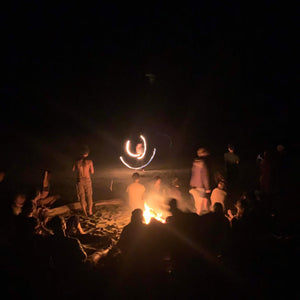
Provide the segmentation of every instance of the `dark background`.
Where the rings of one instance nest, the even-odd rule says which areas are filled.
[[[118,157],[122,154],[124,141],[130,138],[133,142],[141,132],[148,138],[150,151],[155,146],[159,152],[152,165],[174,167],[189,166],[197,148],[201,146],[207,147],[213,155],[223,155],[228,143],[234,143],[241,158],[255,161],[256,155],[267,147],[273,147],[282,142],[290,153],[295,153],[298,142],[296,134],[298,109],[296,87],[299,82],[297,44],[299,33],[297,25],[297,9],[280,1],[261,1],[258,5],[251,2],[242,4],[237,1],[209,1],[166,5],[143,2],[138,5],[96,4],[89,2],[57,4],[40,1],[17,1],[3,7],[1,13],[2,43],[1,120],[1,166],[12,170],[48,168],[55,170],[68,170],[81,145],[87,144],[97,168],[121,165]],[[145,75],[149,73],[156,74],[156,81],[152,85]]]

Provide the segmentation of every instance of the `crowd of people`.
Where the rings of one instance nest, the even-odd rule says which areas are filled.
[[[16,192],[9,202],[9,209],[1,220],[1,268],[5,275],[5,289],[11,298],[18,299],[72,298],[79,299],[91,296],[116,299],[155,298],[186,298],[204,295],[213,298],[220,298],[230,294],[230,298],[239,298],[241,292],[244,298],[260,298],[268,294],[283,279],[281,272],[286,272],[290,260],[281,258],[282,239],[276,236],[276,227],[272,197],[282,198],[287,183],[277,186],[287,173],[283,146],[277,147],[272,160],[267,152],[256,159],[260,170],[257,189],[242,193],[233,203],[227,199],[238,183],[240,158],[235,152],[234,146],[228,145],[228,151],[224,155],[224,171],[211,173],[208,160],[210,153],[204,148],[197,149],[197,156],[192,165],[190,181],[187,194],[193,205],[184,205],[186,198],[178,177],[173,177],[169,185],[164,185],[160,176],[156,176],[148,187],[141,183],[141,177],[138,172],[133,173],[132,182],[126,189],[128,204],[132,212],[130,223],[124,227],[117,243],[112,245],[107,253],[91,264],[83,246],[85,233],[76,213],[66,220],[60,216],[49,217],[48,210],[60,196],[50,194],[50,183],[51,173],[45,169],[40,189],[28,194]],[[89,152],[85,152],[81,158],[75,162],[73,170],[78,174],[76,186],[83,213],[87,217],[91,217],[93,213],[92,188],[90,176],[94,172],[92,160],[86,160]],[[162,212],[164,223],[152,218],[149,224],[145,223],[143,212],[146,204],[157,212]],[[0,172],[0,181],[5,180],[5,172]],[[294,248],[285,249],[285,254],[292,253]],[[7,196],[1,191],[2,200]]]

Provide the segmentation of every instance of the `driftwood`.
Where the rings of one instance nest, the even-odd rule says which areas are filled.
[[[69,212],[73,210],[77,210],[81,209],[81,207],[80,202],[74,202],[69,204],[54,208],[48,210],[48,216],[51,217],[58,215],[64,214]],[[123,201],[120,199],[110,199],[108,200],[104,200],[94,201],[94,205],[96,206],[111,205],[119,205],[123,204]]]

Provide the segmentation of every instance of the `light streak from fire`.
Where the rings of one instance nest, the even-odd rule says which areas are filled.
[[[127,140],[126,144],[125,149],[128,155],[132,157],[137,157],[135,158],[140,159],[144,158],[145,154],[146,154],[147,148],[146,140],[143,135],[140,135],[141,140],[142,138],[143,144],[143,152],[142,154],[138,153],[132,153],[130,150],[130,140]]]
[[[140,138],[143,140],[144,148],[143,146],[144,150],[142,154],[140,155],[142,156],[137,157],[137,159],[141,159],[145,157],[143,156],[145,156],[147,147],[145,138],[141,135],[140,134]]]
[[[145,168],[153,159],[155,155],[156,151],[156,147],[155,149],[154,147],[152,155],[147,163],[143,165],[138,167],[134,167],[130,165],[124,160],[122,156],[120,156],[120,159],[122,163],[126,166],[131,169],[137,170]]]
[[[129,139],[126,143],[126,148],[125,148],[128,155],[130,155],[132,157],[137,157],[141,155],[138,153],[136,154],[131,152],[130,149],[130,141]]]

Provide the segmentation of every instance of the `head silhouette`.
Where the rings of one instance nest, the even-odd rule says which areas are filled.
[[[197,156],[200,157],[205,157],[209,155],[209,152],[204,148],[199,148],[197,151]]]
[[[171,211],[175,209],[177,209],[177,200],[173,198],[169,201],[170,211],[171,209]]]
[[[217,202],[216,202],[213,207],[214,214],[215,213],[219,215],[223,214],[223,207],[221,203]]]
[[[21,215],[26,216],[26,217],[31,216],[34,210],[33,202],[31,200],[27,200],[26,202],[25,200],[24,206],[23,204]]]
[[[135,223],[135,224],[139,223],[143,223],[144,219],[143,215],[143,211],[140,209],[136,209],[132,211],[131,218],[131,223]]]
[[[134,174],[133,172],[132,178],[134,181],[138,180],[140,177],[139,173],[135,172]]]
[[[82,157],[87,157],[88,156],[90,151],[89,150],[88,145],[87,147],[86,145],[82,147],[81,152],[82,153],[80,153]]]
[[[48,223],[49,228],[52,230],[54,234],[60,233],[64,232],[65,228],[66,227],[65,222],[63,218],[59,216],[54,216]]]
[[[78,216],[76,215],[72,215],[74,216],[69,217],[66,223],[66,231],[70,232],[71,231],[74,229],[77,229],[78,225],[80,221]]]
[[[230,152],[234,152],[235,148],[234,145],[230,144],[228,144],[228,151]]]

